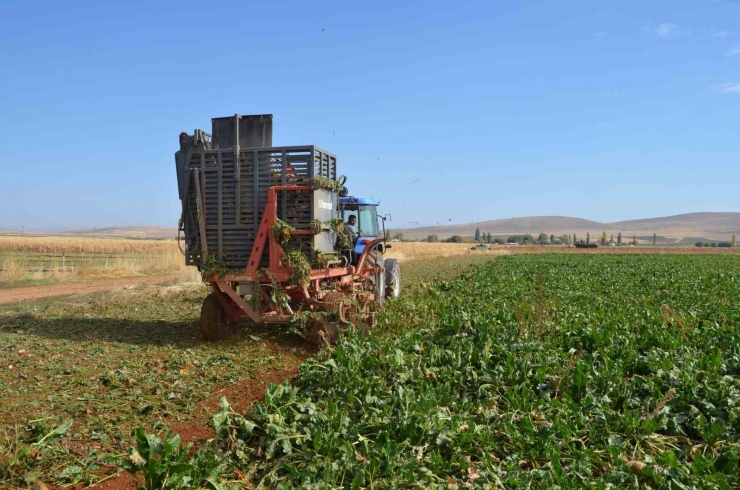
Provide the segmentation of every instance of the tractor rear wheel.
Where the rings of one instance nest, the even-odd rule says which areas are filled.
[[[374,291],[376,295],[377,306],[382,307],[385,296],[385,291],[386,287],[385,282],[385,273],[380,272],[370,277],[374,285]],[[368,253],[365,266],[367,268],[378,268],[383,267],[383,259],[382,254],[377,250],[373,250]]]
[[[385,298],[397,298],[401,292],[401,273],[400,266],[397,259],[390,258],[385,260],[384,265],[385,271]]]
[[[202,305],[200,319],[200,325],[204,341],[215,341],[227,339],[235,334],[236,330],[236,325],[227,321],[223,306],[215,293],[211,293],[205,299]]]

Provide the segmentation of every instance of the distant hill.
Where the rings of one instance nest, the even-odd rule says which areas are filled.
[[[551,235],[576,234],[583,239],[588,232],[593,239],[599,237],[603,231],[609,236],[622,233],[624,239],[637,235],[639,241],[649,241],[653,233],[657,234],[664,244],[675,243],[691,237],[719,240],[730,240],[732,233],[740,234],[740,213],[722,213],[704,212],[662,217],[605,223],[572,217],[552,216],[519,217],[464,224],[457,224],[401,229],[393,229],[394,233],[400,232],[404,234],[404,238],[421,239],[435,233],[441,239],[454,235],[473,237],[477,227],[484,233],[490,233],[495,236],[504,236],[529,233],[536,236],[541,233]]]
[[[616,237],[620,231],[624,240],[636,236],[639,242],[652,242],[652,234],[656,234],[658,243],[665,245],[689,245],[701,239],[706,239],[718,241],[729,240],[734,232],[740,236],[740,213],[724,212],[702,212],[662,217],[622,221],[605,223],[573,217],[551,216],[518,217],[463,224],[457,224],[400,229],[392,228],[394,234],[400,232],[408,239],[422,239],[431,234],[437,234],[440,240],[455,235],[473,237],[476,228],[480,228],[481,232],[501,237],[517,234],[530,234],[535,236],[541,233],[552,235],[574,234],[583,239],[588,232],[594,240],[603,232]],[[177,237],[177,229],[173,227],[151,226],[126,226],[67,230],[33,230],[26,227],[26,234],[42,234],[109,237],[169,239]],[[5,233],[19,234],[20,230],[0,230],[0,234]]]

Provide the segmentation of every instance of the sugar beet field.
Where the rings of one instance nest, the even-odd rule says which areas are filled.
[[[149,488],[677,488],[739,488],[740,480],[740,264],[734,255],[614,255],[541,254],[480,258],[456,257],[409,264],[405,274],[406,293],[387,304],[371,335],[347,335],[337,347],[316,353],[305,351],[297,333],[246,327],[235,340],[204,345],[197,336],[197,312],[204,288],[146,290],[0,309],[0,393],[4,400],[0,413],[0,484],[25,486],[36,478],[59,485],[86,486],[103,479],[113,482],[118,467],[135,473],[140,485]],[[273,380],[295,373],[289,380],[262,390],[258,402],[245,404],[244,379]]]

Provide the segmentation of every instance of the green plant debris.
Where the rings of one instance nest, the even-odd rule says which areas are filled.
[[[328,228],[336,234],[335,250],[338,254],[342,251],[351,249],[352,247],[351,237],[347,232],[344,221],[340,218],[336,218],[325,222],[318,220],[312,220],[310,224],[312,228],[315,227],[322,229]]]
[[[313,259],[312,264],[314,268],[321,269],[327,268],[330,263],[340,262],[340,258],[339,254],[335,253],[326,253],[318,250],[314,250]]]
[[[279,219],[277,219],[272,227],[272,232],[273,236],[278,243],[283,247],[287,245],[291,238],[291,232],[295,230],[295,228],[287,223]]]
[[[552,255],[500,257],[453,280],[417,289],[390,304],[381,314],[375,336],[347,336],[336,348],[302,364],[301,373],[290,382],[271,387],[263,400],[243,415],[224,408],[214,419],[224,449],[248,485],[275,488],[707,488],[728,489],[740,486],[740,293],[740,264],[733,257],[713,256]]]
[[[305,254],[300,249],[289,246],[284,249],[284,255],[281,260],[281,265],[290,270],[290,283],[294,285],[308,285],[310,281],[312,269],[309,261]]]
[[[348,250],[352,249],[353,245],[349,234],[346,229],[344,221],[340,218],[335,218],[326,223],[332,231],[336,234],[337,238],[335,248],[339,253],[343,250]]]
[[[285,292],[280,283],[275,275],[271,273],[267,268],[258,269],[257,275],[258,281],[254,283],[254,290],[251,298],[252,306],[256,311],[261,312],[263,305],[263,299],[266,295],[272,303],[280,310],[289,303],[289,297]],[[269,284],[260,282],[264,278],[269,279]]]
[[[179,284],[170,286],[151,286],[0,307],[0,433],[0,487],[15,486],[26,488],[34,478],[61,485],[74,483],[91,484],[111,474],[113,467],[105,461],[109,455],[123,453],[131,443],[134,429],[202,425],[212,414],[204,410],[202,403],[223,388],[268,369],[288,369],[298,365],[305,356],[303,339],[288,334],[286,330],[251,325],[226,342],[203,343],[198,323],[200,307],[209,290],[200,284]],[[57,427],[65,427],[66,433],[54,432]],[[252,340],[255,333],[261,337],[260,341]]]
[[[272,232],[274,237],[283,248],[284,254],[280,261],[280,265],[290,270],[290,283],[294,285],[309,285],[311,274],[311,264],[305,253],[296,246],[291,244],[291,231],[296,229],[278,218],[272,228]]]
[[[329,263],[329,258],[325,254],[320,251],[315,250],[313,255],[313,259],[312,264],[315,268],[319,269],[323,269],[327,267]]]
[[[318,184],[320,189],[323,189],[335,192],[340,192],[343,186],[336,180],[328,178],[321,176],[317,176],[312,179]]]
[[[240,274],[244,272],[245,269],[231,268],[221,263],[215,256],[211,254],[208,257],[206,261],[201,268],[201,276],[203,281],[206,282],[209,277],[214,274],[223,277],[229,274]]]
[[[133,475],[140,476],[143,483],[140,488],[149,490],[163,489],[210,488],[217,490],[224,490],[228,488],[238,488],[237,484],[224,484],[222,478],[226,476],[229,461],[204,447],[191,453],[192,443],[183,446],[179,436],[168,432],[164,440],[154,434],[147,434],[140,427],[136,431],[136,447],[129,450],[128,457],[117,459],[117,464]]]
[[[291,324],[293,327],[295,332],[300,334],[305,337],[308,333],[309,329],[317,322],[324,320],[330,323],[336,322],[336,313],[332,312],[315,311],[305,310],[301,310],[294,313],[293,317],[291,319]]]

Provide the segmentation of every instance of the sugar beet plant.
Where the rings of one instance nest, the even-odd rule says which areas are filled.
[[[216,428],[238,471],[255,485],[276,488],[395,488],[400,487],[439,488],[737,488],[740,482],[740,265],[733,256],[590,256],[536,255],[500,258],[452,281],[418,291],[387,306],[379,328],[393,335],[351,336],[321,358],[307,362],[292,383],[275,386],[245,415],[236,414],[225,405],[215,419]]]
[[[191,445],[183,446],[179,435],[168,433],[164,439],[154,434],[146,434],[140,427],[136,432],[136,447],[130,449],[128,457],[115,460],[119,466],[139,478],[137,488],[152,490],[156,489],[173,490],[199,488],[213,490],[226,490],[235,486],[225,484],[223,476],[229,463],[224,457],[203,449],[192,452]]]

